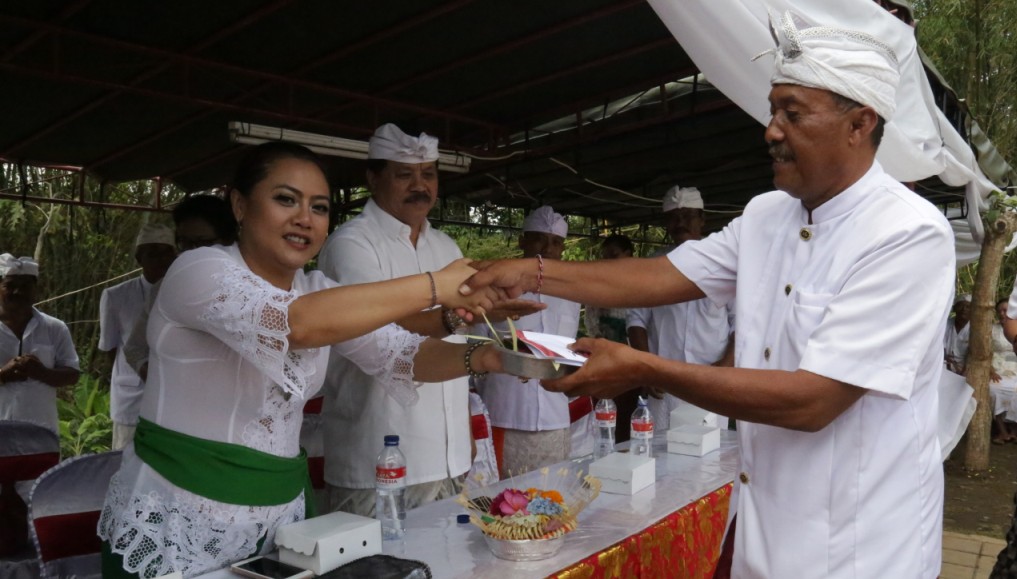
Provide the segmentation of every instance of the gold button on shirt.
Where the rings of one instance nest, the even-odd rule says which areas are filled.
[[[748,484],[750,479],[747,473],[744,472],[740,473],[739,478],[742,484]]]
[[[800,231],[800,237],[803,241],[807,241],[811,239],[812,235],[811,231],[807,228],[802,228]]]

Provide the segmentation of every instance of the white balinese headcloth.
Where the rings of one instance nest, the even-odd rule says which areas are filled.
[[[163,244],[175,246],[175,236],[173,230],[164,225],[147,223],[143,225],[136,239],[135,248],[144,244]]]
[[[673,186],[666,194],[663,199],[663,204],[662,209],[664,213],[676,209],[683,208],[704,209],[704,203],[700,191],[694,187],[687,187]]]
[[[545,205],[538,208],[531,212],[524,220],[522,228],[524,232],[535,232],[552,234],[563,238],[567,237],[568,231],[568,225],[563,216],[557,213],[549,206]]]
[[[28,275],[38,277],[39,273],[39,267],[37,262],[30,257],[24,257],[16,258],[12,255],[8,253],[0,254],[0,278],[10,275]]]
[[[369,141],[368,159],[389,160],[402,163],[417,164],[436,161],[439,157],[438,148],[438,139],[422,132],[418,138],[406,134],[394,124],[388,123],[379,127]]]
[[[787,11],[778,23],[772,13],[770,17],[771,30],[778,47],[762,54],[775,53],[775,68],[770,84],[792,84],[827,90],[873,108],[886,121],[891,120],[896,107],[896,92],[900,79],[898,59],[890,46],[867,33],[830,27],[812,27],[799,29],[791,13]]]

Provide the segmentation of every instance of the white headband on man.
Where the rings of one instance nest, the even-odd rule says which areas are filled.
[[[771,53],[775,54],[775,67],[770,84],[792,84],[827,90],[872,108],[886,121],[890,121],[896,109],[896,91],[900,81],[899,65],[897,57],[889,45],[863,32],[826,27],[807,27],[799,29],[794,16],[786,11],[779,24],[771,13],[771,31],[777,44],[776,49],[769,50],[756,57]]]
[[[549,206],[545,205],[538,208],[532,212],[524,219],[522,228],[524,232],[528,232],[549,233],[563,238],[567,237],[568,231],[568,225],[563,216],[557,213]]]
[[[37,278],[39,274],[39,267],[37,262],[30,257],[24,257],[16,258],[9,253],[5,253],[0,256],[0,278],[10,275],[29,275]]]
[[[700,191],[694,187],[686,187],[674,186],[664,195],[662,207],[663,212],[667,212],[672,210],[681,208],[704,209],[704,203]]]
[[[388,123],[379,127],[369,141],[368,159],[387,160],[410,164],[417,164],[436,161],[439,157],[438,146],[438,139],[422,132],[418,138],[406,134],[394,124]]]
[[[162,244],[175,246],[175,236],[173,230],[164,225],[154,224],[149,223],[142,226],[136,239],[135,248],[144,244]]]

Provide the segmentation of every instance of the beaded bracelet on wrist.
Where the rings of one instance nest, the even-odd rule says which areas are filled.
[[[476,342],[469,345],[465,351],[464,356],[464,364],[469,376],[473,378],[479,378],[486,375],[489,372],[476,372],[471,365],[471,358],[475,350],[486,344],[483,342]]]

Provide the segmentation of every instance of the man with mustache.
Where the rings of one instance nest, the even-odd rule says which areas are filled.
[[[730,366],[733,360],[733,321],[729,306],[715,304],[709,298],[649,308],[633,308],[627,311],[627,329],[629,343],[633,348],[670,359],[699,364],[720,364]],[[701,193],[697,188],[674,186],[665,195],[662,206],[665,228],[674,245],[659,252],[654,256],[665,255],[685,242],[696,242],[702,238],[702,231],[705,224],[704,205]],[[688,407],[696,415],[707,414],[670,394],[652,389],[648,403],[656,428],[662,431],[670,428],[670,412],[680,407]],[[727,428],[728,418],[710,413],[704,420],[712,426]]]
[[[419,400],[406,407],[387,394],[386,388],[341,356],[332,356],[323,390],[325,396],[322,411],[326,471],[330,508],[373,517],[375,506],[375,464],[386,434],[400,434],[400,446],[407,459],[406,509],[457,494],[472,463],[467,378],[424,384],[417,390]],[[345,285],[378,281],[440,269],[463,255],[452,238],[431,226],[426,218],[438,199],[438,139],[423,133],[416,137],[408,135],[392,123],[380,126],[370,140],[366,177],[371,196],[360,215],[337,228],[328,238],[318,258],[318,267],[328,276]],[[450,312],[434,310],[400,323],[410,330],[424,335],[446,336],[462,322]]]
[[[703,298],[736,306],[735,368],[704,366],[664,359],[605,340],[580,339],[574,347],[590,354],[586,365],[572,375],[543,383],[549,390],[608,397],[638,386],[657,387],[700,407],[738,420],[740,467],[731,507],[734,512],[732,577],[745,578],[933,578],[941,571],[943,476],[937,430],[939,377],[943,369],[943,336],[953,292],[955,259],[952,230],[940,211],[885,173],[875,157],[885,123],[893,117],[900,78],[897,57],[886,43],[864,32],[806,25],[789,13],[773,26],[777,46],[769,96],[772,117],[764,134],[773,154],[774,182],[778,190],[756,196],[724,230],[659,258],[588,262],[546,262],[540,272],[535,260],[499,261],[466,282],[472,288],[496,285],[513,295],[540,287],[544,293],[605,307],[649,306]]]

